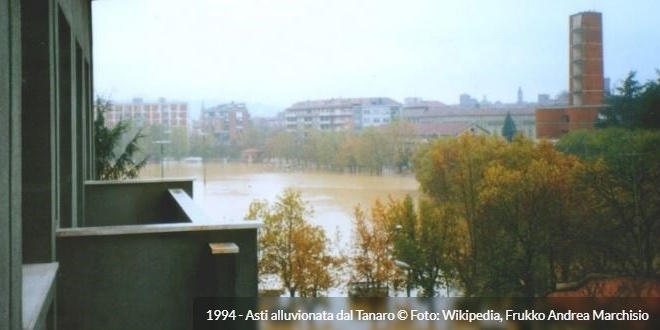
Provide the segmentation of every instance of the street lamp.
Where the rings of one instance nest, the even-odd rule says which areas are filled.
[[[153,143],[161,145],[160,146],[161,166],[161,178],[164,178],[164,146],[165,144],[169,144],[171,142],[168,140],[158,140],[153,142]]]
[[[204,187],[206,187],[206,168],[205,163],[207,154],[206,147],[206,137],[207,133],[201,132],[200,135],[202,138],[202,161],[203,173],[203,177]]]

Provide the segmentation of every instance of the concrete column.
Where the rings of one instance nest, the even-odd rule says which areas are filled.
[[[236,277],[239,275],[236,268],[236,261],[239,251],[238,246],[234,243],[210,243],[209,246],[214,261],[216,288],[215,297],[236,297]]]
[[[21,24],[20,0],[0,0],[0,68],[0,249],[0,329],[22,329],[22,276],[21,235],[21,81]]]
[[[52,13],[48,2],[37,1],[24,4],[21,10],[24,17],[31,17],[22,24],[23,37],[22,44],[24,62],[23,67],[22,110],[22,143],[23,157],[22,170],[23,190],[22,211],[24,216],[23,227],[23,256],[25,263],[41,263],[54,261],[55,255],[54,248],[55,242],[54,235],[56,228],[53,202],[55,173],[53,157],[57,156],[53,149],[55,125],[54,110],[52,98],[54,76],[51,64],[54,45],[51,40],[50,18]]]

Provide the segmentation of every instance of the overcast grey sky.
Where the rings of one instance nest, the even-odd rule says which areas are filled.
[[[615,85],[631,70],[636,70],[641,81],[656,78],[655,69],[660,67],[660,1],[572,0],[539,1],[529,0],[455,0],[276,0],[102,0],[93,2],[95,92],[117,100],[138,97],[153,99],[160,97],[190,101],[217,100],[259,103],[283,108],[296,101],[323,98],[385,96],[401,101],[406,97],[420,97],[452,104],[457,103],[459,94],[466,92],[480,100],[485,94],[490,101],[514,102],[519,85],[523,90],[525,100],[535,101],[538,93],[554,95],[568,87],[568,16],[581,11],[595,10],[603,13],[605,74]]]

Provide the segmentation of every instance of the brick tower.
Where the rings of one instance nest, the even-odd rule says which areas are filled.
[[[569,106],[563,106],[536,108],[536,125],[537,137],[555,139],[566,133],[576,130],[593,128],[597,120],[599,111],[603,107],[604,89],[603,56],[602,17],[601,13],[595,12],[582,12],[569,16]]]
[[[603,64],[602,21],[602,17],[601,13],[595,12],[584,12],[570,16],[570,35],[569,40],[570,44],[569,91],[569,98],[570,104],[575,106],[592,105],[600,105],[603,101],[603,89],[604,85]]]

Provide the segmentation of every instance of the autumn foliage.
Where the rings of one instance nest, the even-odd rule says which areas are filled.
[[[353,213],[354,227],[353,247],[350,258],[351,272],[351,284],[362,284],[363,295],[369,295],[369,292],[377,292],[382,289],[386,290],[393,285],[398,275],[395,266],[392,254],[392,238],[390,229],[391,225],[387,213],[386,207],[378,199],[367,213],[360,206],[356,206]]]
[[[259,274],[262,279],[267,275],[275,275],[292,298],[297,295],[304,297],[317,297],[323,291],[334,286],[337,281],[337,273],[333,271],[340,263],[341,258],[330,255],[329,241],[322,227],[309,224],[308,219],[313,215],[313,210],[301,197],[300,192],[292,189],[286,189],[272,206],[266,201],[255,200],[250,204],[246,219],[250,220],[261,219],[264,225],[259,232]]]
[[[456,254],[445,256],[444,277],[469,296],[540,296],[554,290],[558,282],[579,281],[589,274],[602,273],[617,275],[655,276],[659,274],[660,222],[658,208],[660,204],[657,145],[660,135],[654,132],[598,132],[580,132],[577,138],[569,136],[559,144],[564,153],[547,141],[536,142],[517,136],[510,143],[495,137],[464,135],[457,138],[438,140],[421,147],[414,161],[415,172],[424,193],[433,201],[436,212],[447,213],[449,217],[435,217],[442,223],[453,219],[455,228],[445,248]],[[406,262],[413,265],[419,254],[414,254]]]
[[[418,201],[409,197],[399,200],[376,201],[367,208],[356,206],[353,212],[354,226],[350,256],[347,261],[350,269],[349,285],[359,285],[365,295],[390,290],[419,296],[458,295],[486,297],[538,297],[556,291],[560,283],[579,282],[598,274],[649,279],[660,276],[660,137],[657,131],[606,129],[593,131],[579,131],[566,136],[556,144],[515,136],[510,142],[500,137],[464,135],[455,138],[439,139],[420,146],[412,161],[415,174],[424,195]],[[264,227],[260,234],[260,273],[275,274],[291,295],[314,296],[340,282],[336,269],[344,260],[329,254],[329,242],[321,228],[306,223],[312,211],[295,190],[286,190],[272,206],[263,201],[252,202],[248,217],[264,219]]]

